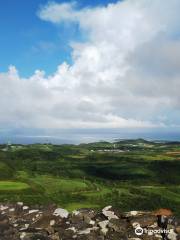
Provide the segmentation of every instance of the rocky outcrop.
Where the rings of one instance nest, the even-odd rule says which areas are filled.
[[[0,205],[0,240],[75,240],[73,239],[82,240],[138,240],[142,239],[147,240],[158,240],[163,239],[180,240],[180,222],[169,210],[161,209],[155,212],[146,212],[134,211],[123,213],[109,206],[106,207],[100,211],[96,211],[92,209],[81,209],[70,213],[66,210],[53,205],[46,207],[37,206],[33,208],[25,205],[21,202],[14,204]]]

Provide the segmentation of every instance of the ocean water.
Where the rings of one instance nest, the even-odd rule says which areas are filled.
[[[75,144],[92,142],[104,140],[102,141],[115,141],[119,139],[133,139],[142,138],[147,140],[170,141],[180,141],[180,131],[176,129],[150,129],[146,130],[140,129],[65,129],[56,129],[52,130],[48,129],[44,130],[45,129],[14,129],[16,130],[4,131],[0,130],[0,144],[9,142],[17,144],[26,144],[41,143],[64,144]]]

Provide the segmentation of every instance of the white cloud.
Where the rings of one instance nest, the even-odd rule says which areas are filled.
[[[70,43],[73,49],[72,56],[74,64],[70,65],[63,63],[53,75],[46,77],[43,71],[37,70],[35,74],[28,79],[22,79],[18,74],[15,68],[11,67],[7,73],[0,73],[1,99],[2,104],[0,111],[0,125],[46,128],[124,128],[136,127],[140,128],[169,126],[169,124],[177,124],[178,120],[180,96],[179,91],[180,80],[179,62],[175,60],[180,59],[180,42],[178,37],[180,24],[180,18],[179,14],[180,4],[179,0],[166,1],[156,0],[127,0],[103,7],[78,9],[75,3],[50,3],[42,8],[37,15],[42,19],[56,24],[77,21],[82,32],[88,34],[88,39],[85,43],[80,42]]]
[[[77,13],[74,9],[75,5],[75,2],[68,3],[64,3],[60,4],[53,2],[51,2],[47,4],[47,5],[40,9],[39,14],[39,15],[41,18],[51,22],[56,23],[67,21],[75,21],[78,16],[78,11]]]

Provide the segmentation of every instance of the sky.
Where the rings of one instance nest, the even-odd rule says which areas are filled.
[[[28,138],[37,137],[41,138],[45,137],[56,138],[61,134],[61,139],[71,139],[70,133],[84,133],[91,138],[91,134],[96,133],[99,139],[108,135],[118,138],[132,135],[138,137],[145,133],[147,137],[154,134],[158,139],[158,133],[167,138],[177,133],[176,138],[180,136],[180,50],[180,17],[179,13],[180,5],[180,0],[103,0],[52,1],[42,0],[14,0],[1,0],[0,5],[0,104],[0,135],[7,138],[21,136]]]

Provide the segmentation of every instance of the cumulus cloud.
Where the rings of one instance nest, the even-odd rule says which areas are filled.
[[[1,98],[0,121],[1,125],[46,128],[125,128],[135,127],[141,128],[169,126],[178,122],[180,95],[178,90],[180,86],[180,74],[179,70],[180,48],[179,32],[180,18],[178,10],[180,6],[179,0],[166,1],[156,0],[127,0],[125,1],[94,8],[78,9],[77,3],[49,3],[37,12],[40,19],[57,24],[76,22],[82,32],[88,35],[86,42],[71,42],[73,64],[64,63],[59,66],[53,75],[47,76],[43,71],[37,70],[34,75],[27,79],[21,78],[15,67],[10,67],[9,72],[0,74]]]

